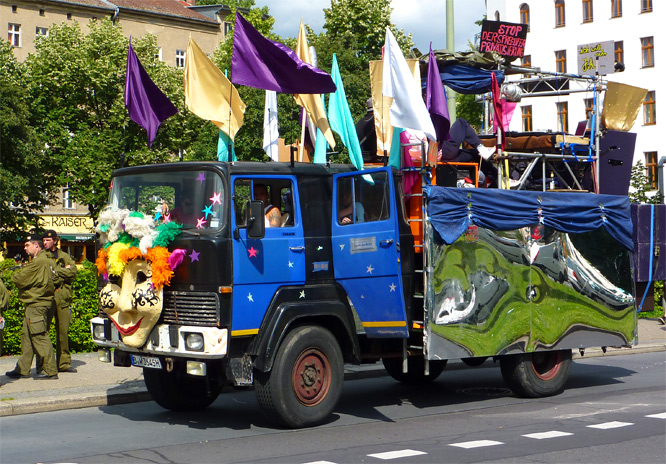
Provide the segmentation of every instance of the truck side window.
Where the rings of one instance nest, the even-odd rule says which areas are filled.
[[[280,218],[279,227],[293,227],[294,223],[294,216],[293,187],[292,183],[289,179],[273,178],[257,178],[253,179],[236,179],[234,187],[234,203],[237,226],[246,226],[247,220],[245,209],[248,201],[260,199],[265,202],[265,207],[272,205],[278,208],[280,212]],[[267,193],[267,198],[255,198],[254,189],[255,185],[261,185],[260,190]]]
[[[292,227],[294,224],[294,208],[293,201],[292,186],[290,185],[287,187],[282,187],[280,197],[280,207],[282,214],[281,227]]]
[[[390,217],[388,180],[385,172],[370,174],[365,174],[361,176],[345,177],[338,180],[338,197],[337,201],[338,211],[338,221],[339,225],[385,220]]]
[[[251,200],[251,181],[248,179],[239,179],[235,181],[234,188],[234,205],[236,220],[236,226],[243,227],[247,225],[247,212],[245,211],[248,201]]]

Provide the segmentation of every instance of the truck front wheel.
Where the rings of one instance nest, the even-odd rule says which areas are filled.
[[[220,395],[221,387],[216,380],[192,376],[176,371],[172,372],[144,367],[143,374],[145,384],[154,401],[164,408],[175,411],[189,411],[205,409]]]
[[[560,350],[556,351],[546,351],[504,356],[500,358],[500,367],[503,378],[507,386],[518,396],[535,398],[556,395],[563,391],[570,369],[572,354],[571,350]]]
[[[341,350],[337,341],[329,330],[316,326],[302,326],[289,332],[278,349],[272,369],[269,373],[255,372],[254,388],[259,405],[272,419],[294,429],[319,424],[329,417],[337,403],[341,393],[344,374],[344,366]]]

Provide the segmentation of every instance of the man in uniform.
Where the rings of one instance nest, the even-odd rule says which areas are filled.
[[[22,330],[21,341],[21,355],[14,370],[5,373],[10,378],[28,377],[33,359],[36,356],[43,358],[43,373],[38,369],[35,379],[58,379],[58,374],[53,347],[48,332],[48,314],[53,303],[54,297],[53,273],[42,249],[42,242],[39,236],[28,236],[24,246],[26,253],[34,259],[12,275],[12,280],[19,291],[19,299],[25,304],[25,313]]]
[[[57,338],[56,345],[56,360],[59,372],[74,371],[71,367],[71,355],[69,350],[68,335],[71,318],[70,306],[72,298],[72,285],[77,271],[76,264],[69,254],[58,248],[59,238],[55,230],[47,230],[43,236],[44,252],[54,273],[55,298],[48,324],[55,313]],[[38,359],[38,368],[42,362]]]
[[[10,294],[1,278],[0,281],[0,357],[2,354],[3,331],[5,323],[4,318],[2,314],[5,308],[8,306],[10,298]]]

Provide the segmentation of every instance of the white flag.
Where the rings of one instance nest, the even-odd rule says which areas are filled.
[[[394,98],[390,109],[390,121],[392,126],[405,129],[410,129],[424,132],[429,140],[436,141],[435,130],[420,91],[421,87],[420,82],[416,82],[399,47],[395,38],[387,26],[384,50],[384,56],[382,92],[384,96]]]
[[[276,91],[266,90],[264,118],[264,127],[263,148],[267,155],[274,161],[278,162],[278,121],[277,104]]]

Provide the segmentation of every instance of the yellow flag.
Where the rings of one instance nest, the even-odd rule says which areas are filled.
[[[317,94],[294,94],[294,98],[297,104],[305,109],[310,120],[323,134],[331,149],[335,147],[335,143],[332,132],[330,128],[322,100],[321,95]],[[308,64],[312,64],[304,27],[302,21],[299,30],[296,53],[299,59]]]
[[[186,54],[186,63],[184,77],[185,102],[190,111],[199,117],[211,121],[232,140],[243,122],[244,113],[246,106],[240,97],[237,90],[217,67],[202,51],[192,38],[190,37]]]

